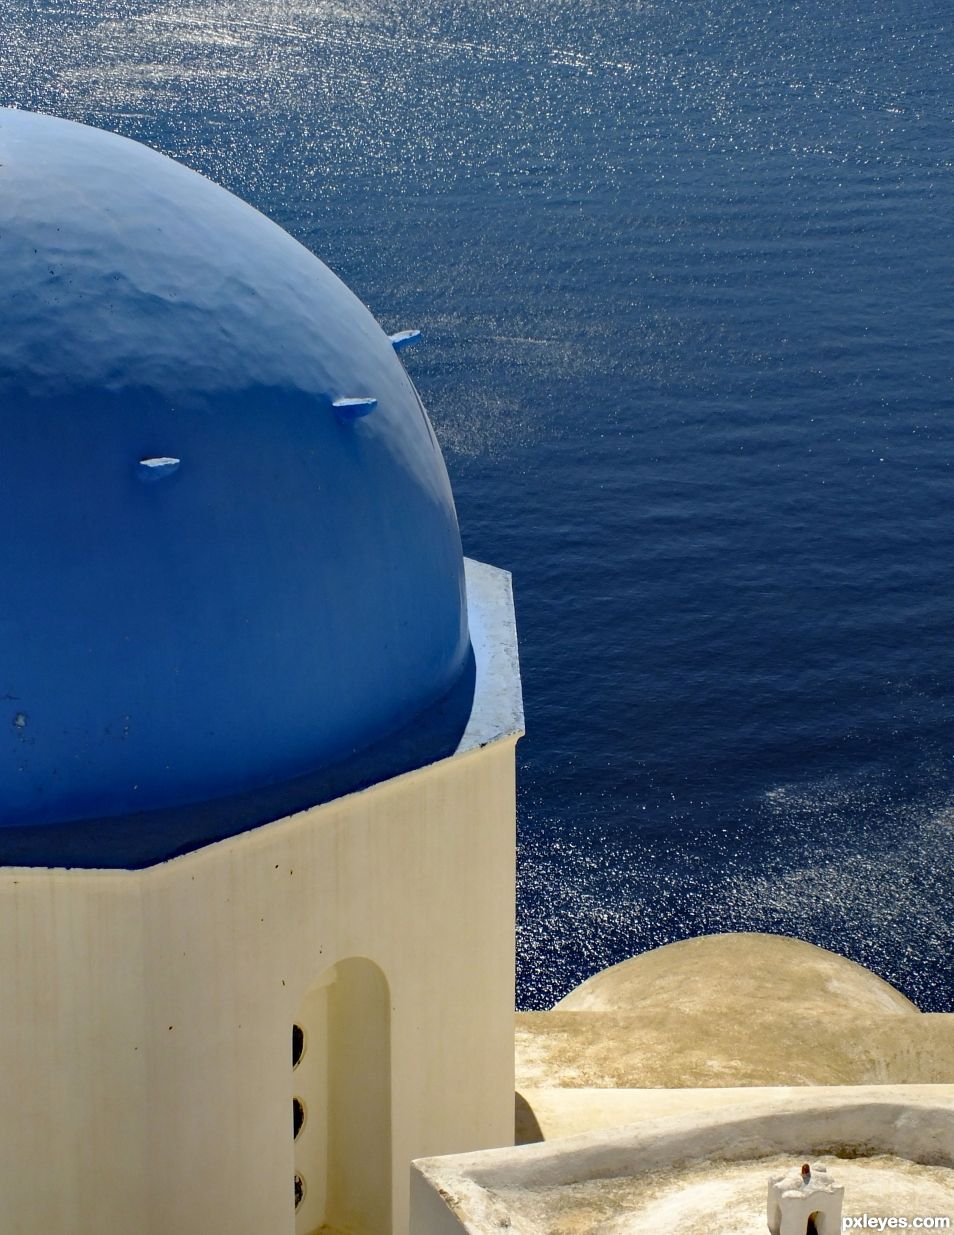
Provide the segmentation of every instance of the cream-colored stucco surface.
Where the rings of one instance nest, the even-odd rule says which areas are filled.
[[[528,1144],[602,1131],[607,1132],[667,1116],[689,1117],[727,1111],[740,1115],[772,1103],[781,1108],[821,1092],[830,1099],[854,1100],[860,1091],[858,1086],[804,1087],[766,1087],[747,1086],[730,1088],[617,1089],[604,1088],[525,1089],[517,1093],[516,1144]],[[865,1086],[871,1095],[900,1096],[922,1103],[944,1102],[954,1091],[951,1085]]]
[[[756,1003],[721,1020],[663,1009],[630,1014],[558,1012],[517,1014],[516,1023],[517,1089],[553,1087],[641,1088],[843,1084],[944,1083],[954,1079],[954,1014],[875,1018],[851,1014],[815,1020],[792,1016],[784,1003],[766,1006]]]

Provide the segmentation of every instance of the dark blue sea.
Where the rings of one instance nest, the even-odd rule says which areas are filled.
[[[391,329],[419,326],[426,339],[405,357],[440,437],[453,481],[466,553],[513,571],[529,732],[519,748],[519,1006],[545,1007],[599,967],[688,935],[742,929],[797,935],[868,965],[929,1011],[954,1009],[954,13],[948,0],[457,0],[0,0],[0,101],[111,128],[165,151],[244,196],[321,256]]]

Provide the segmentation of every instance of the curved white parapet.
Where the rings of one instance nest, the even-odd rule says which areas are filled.
[[[711,1180],[750,1164],[758,1171],[758,1163],[781,1155],[801,1164],[805,1157],[855,1158],[884,1155],[929,1167],[954,1167],[954,1085],[932,1086],[875,1086],[776,1090],[739,1108],[726,1100],[721,1109],[652,1118],[617,1130],[592,1132],[555,1141],[415,1162],[411,1171],[411,1235],[495,1235],[504,1228],[511,1235],[544,1235],[553,1230],[640,1232],[659,1229],[657,1222],[641,1226],[638,1211],[620,1204],[624,1181],[634,1181],[633,1196],[639,1195],[642,1180],[650,1193],[663,1175],[680,1191],[683,1171],[687,1178],[703,1164]],[[816,1227],[820,1235],[838,1235],[831,1222],[842,1195],[819,1180],[819,1187],[803,1194],[815,1199],[803,1217],[830,1211],[829,1224]],[[600,1224],[568,1224],[569,1200],[582,1187],[590,1214],[600,1213]],[[609,1203],[598,1194],[604,1184]],[[610,1218],[616,1204],[618,1219]]]

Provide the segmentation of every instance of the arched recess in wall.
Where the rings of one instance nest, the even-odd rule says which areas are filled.
[[[372,962],[363,958],[347,958],[325,971],[306,994],[291,1034],[292,1108],[289,1113],[289,1131],[295,1138],[295,1235],[312,1235],[322,1229],[346,1231],[355,1235],[390,1235],[392,1174],[391,1137],[390,993],[384,973]]]

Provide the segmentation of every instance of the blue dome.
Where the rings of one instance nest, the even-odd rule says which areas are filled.
[[[300,784],[279,806],[290,810],[446,754],[461,723],[460,695],[470,664],[461,546],[448,475],[427,416],[387,334],[343,283],[287,233],[227,191],[145,146],[90,127],[22,111],[0,110],[0,262],[4,284],[0,324],[0,597],[0,819],[0,859],[133,866],[275,816],[265,786]],[[226,799],[225,809],[196,806]]]

